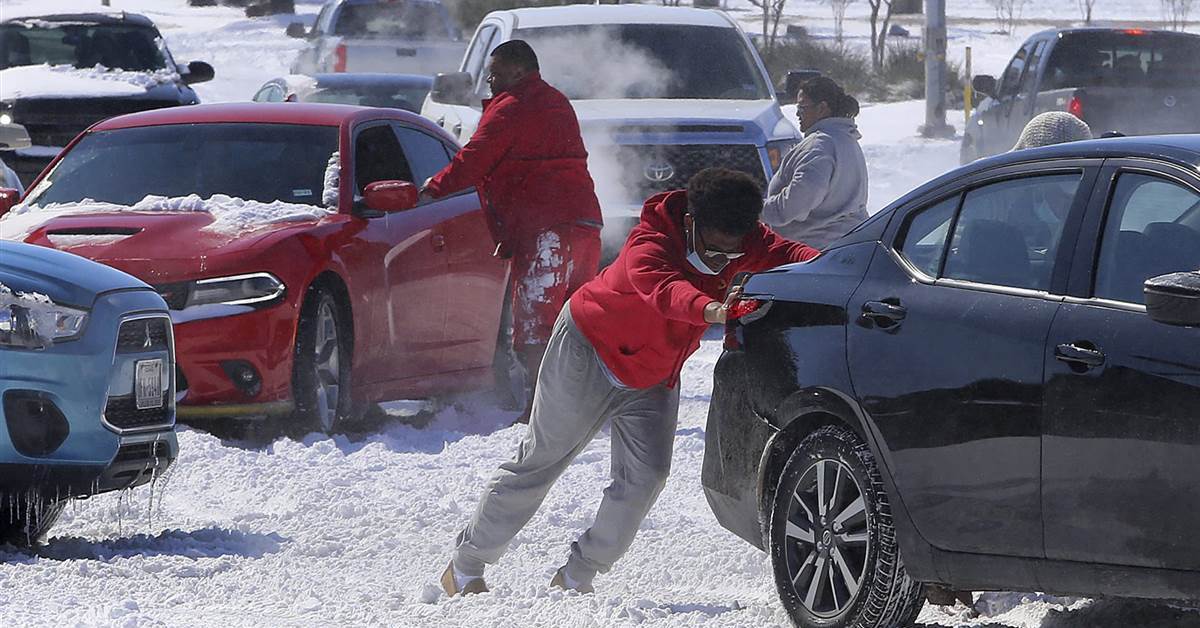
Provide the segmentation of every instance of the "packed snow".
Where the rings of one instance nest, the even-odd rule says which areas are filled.
[[[133,71],[106,68],[100,64],[90,68],[77,68],[71,65],[42,65],[11,67],[0,71],[0,99],[9,100],[18,98],[49,97],[137,96],[158,85],[178,80],[178,74],[171,70],[160,70],[155,72]]]
[[[18,241],[27,237],[48,221],[63,216],[124,212],[205,212],[213,215],[213,221],[203,229],[225,234],[236,235],[273,223],[315,221],[335,213],[328,208],[278,201],[266,203],[218,194],[205,199],[194,194],[183,197],[168,197],[149,195],[130,206],[88,199],[72,203],[54,203],[43,206],[23,204],[15,206],[9,213],[0,218],[0,238]]]
[[[0,549],[0,626],[254,626],[547,627],[654,626],[757,627],[790,625],[775,593],[767,556],[718,526],[701,493],[700,472],[713,369],[722,342],[714,332],[685,366],[672,476],[627,556],[596,581],[597,594],[582,596],[548,589],[549,579],[567,557],[570,543],[587,528],[608,479],[609,437],[603,432],[568,469],[504,559],[486,575],[493,593],[448,601],[436,585],[454,542],[494,469],[511,456],[526,427],[509,425],[517,413],[500,411],[488,393],[461,397],[430,413],[419,403],[388,403],[389,418],[352,435],[279,439],[267,444],[222,440],[202,431],[180,427],[180,459],[154,489],[97,496],[68,508],[46,544],[31,552]],[[304,41],[286,38],[282,29],[294,19],[311,24],[320,5],[315,0],[297,0],[298,15],[246,20],[238,8],[187,8],[185,0],[112,0],[113,8],[142,12],[157,22],[177,59],[210,61],[216,69],[216,80],[195,86],[205,102],[248,100],[264,81],[284,75]],[[978,615],[964,607],[925,607],[919,621],[925,626],[1040,628],[1179,628],[1200,626],[1200,612],[1151,602],[1065,598],[1032,593],[976,593]],[[958,142],[918,138],[916,128],[923,120],[923,102],[865,105],[858,120],[871,173],[870,209],[876,211],[911,188],[957,165]],[[974,46],[974,71],[998,74],[1025,35],[1048,26],[1074,23],[1073,4],[1036,0],[1014,34],[998,33],[987,0],[950,0],[950,56],[961,61],[966,44]],[[829,6],[820,0],[790,0],[787,17],[820,37],[833,37]],[[1157,19],[1156,4],[1138,0],[1100,0],[1095,11],[1099,20]],[[97,3],[85,0],[4,0],[4,16],[90,9]],[[846,29],[852,43],[865,46],[864,2],[852,3]],[[743,25],[754,31],[756,15],[745,0],[728,0]],[[0,222],[0,237],[18,224],[19,214]],[[961,111],[948,118],[961,130]],[[913,17],[900,20],[916,34]]]

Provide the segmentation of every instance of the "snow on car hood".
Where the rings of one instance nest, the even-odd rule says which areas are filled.
[[[45,224],[57,218],[68,216],[88,216],[126,212],[152,213],[157,212],[171,212],[175,213],[202,212],[210,214],[213,219],[202,229],[233,237],[274,223],[316,221],[337,212],[327,208],[278,201],[267,203],[219,195],[204,199],[196,194],[172,198],[149,195],[133,205],[122,205],[86,199],[80,202],[55,204],[43,206],[18,205],[0,219],[0,239],[13,240],[24,240]]]
[[[159,85],[173,83],[179,80],[179,75],[174,71],[165,69],[153,72],[142,72],[111,69],[98,65],[92,68],[77,68],[71,65],[43,65],[21,66],[0,70],[0,100],[36,97],[83,97],[140,95]]]

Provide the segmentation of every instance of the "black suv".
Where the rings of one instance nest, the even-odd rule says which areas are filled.
[[[0,122],[25,125],[34,145],[31,149],[0,152],[0,157],[13,168],[27,187],[54,156],[88,126],[105,118],[139,111],[199,103],[199,99],[189,85],[213,79],[213,67],[201,61],[177,66],[156,27],[147,17],[118,11],[113,13],[62,14],[8,19],[0,23]],[[55,73],[71,66],[89,73],[67,88]]]
[[[1128,135],[1200,132],[1196,111],[1200,106],[1200,35],[1178,32],[1137,29],[1081,28],[1047,30],[1031,36],[1018,50],[999,79],[985,74],[973,78],[974,89],[986,96],[966,127],[961,146],[961,163],[1011,150],[1029,120],[1043,111],[1068,111],[1088,123],[1097,136],[1113,130]]]
[[[961,590],[1038,590],[1057,593],[1200,600],[1200,212],[1200,135],[1095,140],[1011,153],[959,169],[922,186],[869,219],[813,261],[752,276],[726,330],[726,349],[716,367],[703,472],[705,495],[722,525],[771,555],[779,597],[798,626],[906,626],[918,613],[925,583]]]

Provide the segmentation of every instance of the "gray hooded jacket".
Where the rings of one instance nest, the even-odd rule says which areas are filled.
[[[762,217],[763,221],[784,237],[803,242],[815,248],[822,249],[867,218],[868,179],[866,162],[858,140],[862,138],[853,120],[846,118],[825,118],[814,124],[806,134],[803,140],[783,157],[780,167],[769,184]]]

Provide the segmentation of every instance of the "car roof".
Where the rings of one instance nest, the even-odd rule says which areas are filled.
[[[1071,142],[1044,147],[1012,151],[979,160],[944,174],[913,190],[889,205],[889,208],[897,207],[958,180],[984,171],[1013,165],[1063,159],[1079,159],[1140,158],[1168,162],[1195,171],[1200,169],[1200,134],[1175,134],[1177,135],[1134,136]]]
[[[6,24],[32,21],[51,22],[61,22],[65,23],[78,22],[92,24],[130,24],[153,27],[154,23],[150,19],[143,15],[121,11],[114,11],[110,12],[95,12],[60,14],[41,15],[33,14],[9,18],[0,23]]]
[[[509,14],[515,18],[514,28],[537,28],[542,27],[609,24],[656,24],[730,27],[734,24],[723,12],[703,9],[646,5],[569,5],[567,6],[517,9],[500,12]]]
[[[1031,38],[1053,35],[1058,35],[1082,33],[1122,33],[1159,36],[1178,36],[1196,38],[1200,36],[1194,33],[1166,30],[1140,28],[1092,27],[1073,27],[1071,28],[1052,28],[1041,31],[1031,36]]]
[[[193,105],[166,108],[118,116],[98,123],[91,129],[99,131],[178,124],[255,123],[294,124],[317,126],[339,126],[365,119],[388,118],[397,119],[429,129],[441,131],[431,121],[409,112],[387,108],[376,108],[334,104],[296,103],[225,103]]]

